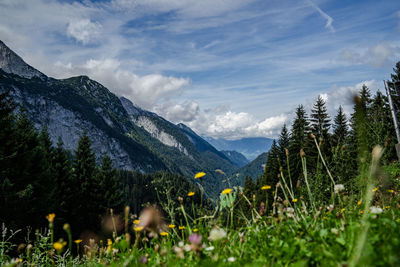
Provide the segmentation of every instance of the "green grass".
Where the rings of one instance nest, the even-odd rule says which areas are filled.
[[[185,219],[172,228],[167,226],[173,222],[163,220],[156,209],[150,208],[142,214],[141,221],[135,225],[127,207],[124,220],[112,216],[112,230],[121,221],[124,226],[119,232],[113,230],[109,236],[97,236],[92,240],[86,239],[78,246],[75,242],[59,240],[57,236],[53,236],[53,222],[49,222],[49,232],[31,234],[34,238],[27,238],[25,245],[12,245],[12,239],[19,233],[13,234],[3,226],[0,247],[0,261],[3,266],[137,266],[145,265],[156,266],[343,266],[400,266],[400,210],[398,188],[395,182],[393,188],[384,187],[378,183],[378,177],[385,169],[394,181],[398,173],[398,165],[387,166],[381,169],[378,163],[382,150],[374,149],[372,162],[364,175],[365,185],[358,195],[351,195],[345,189],[337,193],[333,193],[329,201],[319,202],[307,195],[308,190],[302,190],[306,194],[295,196],[298,202],[288,201],[274,200],[273,206],[262,212],[251,205],[251,201],[237,188],[227,194],[221,194],[218,204],[212,212],[193,206],[198,217],[192,218],[183,207],[182,200],[172,196],[167,200],[179,204],[175,210],[169,210],[168,218],[174,218],[176,213],[182,213]],[[241,197],[248,205],[247,210],[239,210],[238,201]],[[267,190],[265,194],[272,194],[276,190],[285,190],[284,186]],[[287,186],[284,196],[294,195]],[[67,233],[70,227],[64,227]],[[63,248],[56,250],[57,245]],[[178,228],[185,225],[185,229]],[[167,206],[172,203],[163,203]]]

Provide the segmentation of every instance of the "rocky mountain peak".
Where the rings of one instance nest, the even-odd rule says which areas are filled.
[[[0,40],[0,68],[5,72],[15,74],[25,78],[40,77],[38,78],[44,79],[47,77],[42,73],[29,65]]]

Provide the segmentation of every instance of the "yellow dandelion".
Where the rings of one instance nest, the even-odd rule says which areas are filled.
[[[55,248],[57,252],[61,252],[63,248],[67,243],[65,241],[63,242],[56,242],[53,244],[54,250]]]
[[[185,226],[179,226],[179,228],[178,226],[179,230],[184,230],[185,228]]]
[[[163,236],[167,236],[170,235],[166,232],[161,232],[160,235]]]
[[[232,192],[232,189],[228,188],[226,189],[225,189],[220,193],[223,194],[228,194]]]
[[[79,244],[83,241],[79,239],[78,240],[74,240],[74,243]]]
[[[175,226],[174,224],[171,224],[167,226],[172,229],[176,227]]]
[[[359,200],[357,203],[357,205],[361,205],[362,204],[362,200]]]
[[[134,227],[134,231],[138,232],[143,230],[145,228],[141,226],[136,226],[138,227]]]
[[[111,239],[107,239],[107,245],[110,246],[112,245],[112,240]]]
[[[345,208],[342,208],[340,211],[342,214],[345,210]]]
[[[201,178],[207,174],[203,172],[199,172],[195,174],[194,178],[196,179]]]
[[[53,222],[56,215],[54,214],[56,213],[50,213],[52,214],[48,214],[46,217],[46,219],[50,222],[48,223],[52,223]]]
[[[190,192],[186,195],[189,197],[194,196],[196,194],[194,192]]]
[[[390,209],[390,206],[385,206],[386,209]]]
[[[192,232],[198,232],[198,229],[196,228],[192,230],[194,231]]]
[[[137,219],[132,222],[136,225],[140,223],[140,220]]]
[[[292,202],[296,203],[298,200],[299,199],[296,198],[292,199]]]
[[[394,193],[394,190],[392,189],[387,190],[388,193]]]
[[[265,185],[261,187],[261,190],[267,190],[271,189],[271,186],[267,185]]]
[[[375,192],[378,190],[378,187],[374,188],[373,187],[372,191]]]

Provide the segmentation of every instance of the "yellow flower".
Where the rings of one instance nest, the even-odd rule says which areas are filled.
[[[168,233],[166,232],[161,232],[160,235],[163,236],[168,236]]]
[[[340,211],[342,214],[345,210],[345,208],[342,208]]]
[[[385,206],[385,209],[390,209],[390,206]]]
[[[271,189],[271,186],[267,185],[265,185],[261,187],[261,190],[267,190]]]
[[[74,243],[78,244],[82,242],[82,240],[78,239],[79,240],[74,240]]]
[[[357,203],[357,205],[361,205],[362,204],[362,200],[359,200]]]
[[[134,227],[134,231],[139,232],[137,231],[141,231],[145,228],[141,226],[136,226],[138,227]]]
[[[132,222],[136,225],[140,223],[140,220],[137,219]]]
[[[110,246],[112,245],[112,240],[111,239],[107,239],[107,245]]]
[[[194,178],[196,179],[201,178],[207,174],[203,172],[199,172],[195,174]]]
[[[386,191],[389,193],[394,193],[394,190],[390,189]]]
[[[178,226],[179,230],[184,230],[185,228],[185,226],[179,226],[179,228]]]
[[[361,209],[360,214],[363,214],[365,212],[362,210]]]
[[[63,241],[65,242],[56,242],[53,244],[54,250],[55,248],[57,252],[61,252],[63,248],[67,243],[68,242]]]
[[[292,199],[292,202],[296,203],[298,200],[299,199],[296,198]]]
[[[228,188],[229,189],[225,189],[220,193],[223,194],[228,194],[232,192],[232,189]]]
[[[378,187],[374,188],[373,187],[372,191],[375,192],[378,190]]]
[[[50,222],[48,223],[52,223],[53,222],[56,215],[54,214],[56,213],[52,213],[48,215],[47,214],[46,219]]]
[[[175,226],[174,224],[171,224],[167,226],[172,229],[176,227]]]
[[[194,196],[196,194],[194,192],[190,192],[186,195],[189,197]]]
[[[198,229],[196,228],[192,230],[194,231],[192,232],[198,232]]]

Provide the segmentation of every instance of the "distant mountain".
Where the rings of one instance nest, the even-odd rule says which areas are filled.
[[[249,161],[243,154],[242,154],[236,151],[228,151],[222,150],[221,152],[227,157],[229,158],[231,162],[235,163],[237,166],[242,167],[250,162]]]
[[[244,138],[236,140],[228,140],[220,138],[216,139],[209,137],[205,137],[203,138],[216,148],[221,151],[223,150],[240,152],[242,154],[249,160],[253,160],[262,153],[269,151],[272,144],[273,139],[261,137],[249,138]]]
[[[27,114],[37,128],[46,126],[54,144],[60,136],[66,149],[72,150],[76,149],[79,138],[84,131],[92,139],[92,147],[98,160],[106,152],[111,158],[115,167],[131,170],[138,170],[142,172],[154,172],[158,170],[167,170],[171,172],[182,174],[193,182],[193,176],[196,172],[203,171],[207,173],[203,180],[203,185],[207,194],[215,196],[224,186],[222,181],[225,176],[214,170],[218,169],[225,173],[230,173],[238,167],[224,155],[186,126],[173,124],[154,113],[141,109],[125,98],[119,98],[102,85],[86,76],[79,76],[66,79],[55,79],[49,77],[25,63],[20,57],[0,41],[0,92],[9,91],[14,100],[21,106],[25,108]]]
[[[255,159],[246,165],[231,174],[230,176],[232,181],[238,181],[242,183],[244,182],[246,177],[248,176],[252,177],[253,181],[260,177],[263,173],[267,158],[267,152],[265,152],[261,154]]]

